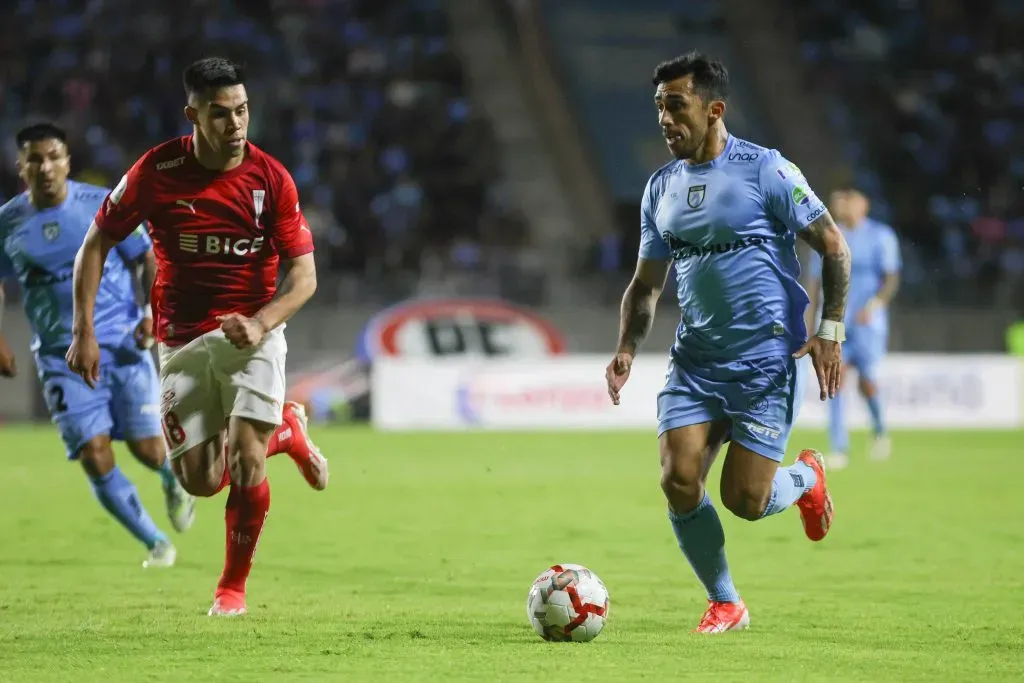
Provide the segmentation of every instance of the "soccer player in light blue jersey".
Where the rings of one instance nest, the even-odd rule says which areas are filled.
[[[160,476],[170,522],[178,532],[187,530],[194,520],[195,502],[179,485],[167,459],[159,412],[159,382],[149,347],[153,344],[152,319],[148,302],[155,269],[151,240],[142,226],[107,259],[97,297],[95,329],[101,346],[102,362],[99,385],[92,389],[66,365],[65,356],[71,341],[73,304],[72,277],[75,258],[93,218],[109,190],[68,180],[70,161],[65,132],[51,123],[30,126],[17,133],[19,174],[29,188],[0,208],[0,280],[16,277],[23,292],[24,308],[34,332],[31,348],[50,413],[62,436],[68,458],[80,461],[98,502],[150,551],[143,567],[172,567],[177,552],[166,534],[159,529],[140,501],[137,490],[115,462],[110,440],[123,438],[134,457]],[[16,370],[13,356],[5,343],[0,343],[0,374],[12,377]],[[134,275],[139,270],[145,305],[137,304]]]
[[[798,168],[776,152],[729,135],[724,124],[729,75],[722,64],[694,52],[657,65],[654,76],[655,100],[661,132],[674,159],[651,176],[641,201],[641,237],[637,269],[623,297],[618,348],[605,373],[610,397],[617,405],[638,347],[650,329],[656,304],[671,266],[675,268],[681,316],[663,388],[658,397],[661,480],[677,542],[706,591],[709,605],[696,630],[702,633],[718,633],[748,627],[751,617],[732,580],[726,559],[723,527],[705,487],[707,474],[721,446],[730,440],[721,477],[721,499],[727,510],[751,522],[798,506],[806,535],[817,542],[826,536],[832,521],[832,506],[820,453],[805,449],[791,466],[781,466],[802,393],[797,360],[809,354],[817,375],[821,401],[835,395],[840,377],[845,306],[850,274],[850,256],[843,235]],[[799,282],[800,268],[795,246],[799,236],[822,255],[823,321],[810,339],[803,319],[809,298]]]
[[[859,392],[866,402],[871,416],[874,438],[869,449],[869,458],[876,460],[887,460],[891,453],[891,441],[886,430],[878,382],[878,370],[887,350],[889,325],[888,308],[899,287],[901,256],[898,238],[891,227],[868,217],[870,202],[862,192],[851,188],[834,191],[830,198],[830,210],[844,233],[852,255],[851,283],[845,321],[847,333],[844,356],[846,364],[843,370],[844,377],[851,366],[857,372]],[[849,464],[849,438],[845,420],[845,391],[841,390],[829,404],[829,431],[831,452],[826,462],[830,468],[843,468]],[[812,252],[807,287],[812,303],[808,311],[816,312],[822,265],[820,256]]]

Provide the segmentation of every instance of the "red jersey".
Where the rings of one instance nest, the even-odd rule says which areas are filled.
[[[107,197],[94,219],[100,231],[114,240],[124,240],[143,220],[148,222],[158,270],[152,293],[156,339],[171,345],[180,345],[220,326],[215,317],[234,312],[251,317],[275,295],[280,257],[293,258],[314,251],[312,235],[302,214],[294,181],[281,163],[249,142],[244,160],[238,167],[220,173],[201,166],[194,156],[192,137],[181,137],[152,148],[133,165]]]

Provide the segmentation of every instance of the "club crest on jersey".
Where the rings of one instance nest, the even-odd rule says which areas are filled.
[[[259,220],[263,210],[265,197],[265,190],[261,189],[254,189],[252,192],[255,220],[255,224],[259,227]]]
[[[48,222],[42,225],[42,231],[44,238],[48,241],[54,241],[60,236],[60,229],[59,222]]]
[[[687,197],[687,203],[690,208],[695,209],[702,205],[705,198],[706,190],[706,185],[689,186]]]

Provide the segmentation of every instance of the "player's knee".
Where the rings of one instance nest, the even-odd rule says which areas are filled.
[[[131,441],[128,442],[129,449],[135,458],[141,462],[153,468],[158,468],[162,466],[166,457],[166,447],[163,437],[153,437],[153,438]]]
[[[254,486],[259,484],[265,477],[267,443],[277,426],[272,424],[233,417],[230,422],[228,460],[232,481],[242,486]]]
[[[756,521],[762,517],[767,506],[770,495],[770,489],[764,491],[759,487],[748,485],[727,486],[723,485],[721,493],[723,505],[733,514],[738,517],[750,521]]]
[[[864,397],[869,399],[874,397],[877,393],[877,386],[873,381],[865,377],[860,377],[858,381],[858,387],[860,392]]]
[[[663,466],[661,477],[661,487],[669,504],[675,512],[682,513],[692,510],[699,505],[704,495],[704,487],[699,471],[689,472],[668,466]]]
[[[80,448],[77,455],[78,459],[89,478],[97,478],[105,475],[113,469],[115,463],[109,436],[103,435],[92,439]]]
[[[192,448],[171,462],[172,470],[181,485],[189,494],[199,497],[209,497],[214,495],[220,490],[224,472],[224,464],[222,446],[218,439]]]

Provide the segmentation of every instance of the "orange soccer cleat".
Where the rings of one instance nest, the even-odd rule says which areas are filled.
[[[310,486],[316,490],[324,490],[327,486],[329,477],[328,462],[308,435],[306,411],[302,405],[293,401],[287,401],[284,406],[282,416],[285,427],[290,428],[290,432],[285,439],[286,430],[281,430],[281,439],[284,451],[295,463]]]
[[[208,616],[238,616],[246,614],[247,610],[244,592],[225,589],[218,589],[214,602],[208,612]]]
[[[709,601],[709,605],[694,633],[717,634],[729,631],[746,629],[750,623],[750,616],[743,600],[736,603]]]
[[[799,454],[798,460],[804,463],[816,472],[816,484],[800,498],[797,503],[806,535],[811,541],[820,541],[827,535],[832,523],[834,512],[833,503],[827,485],[822,453],[811,449],[806,449]]]

